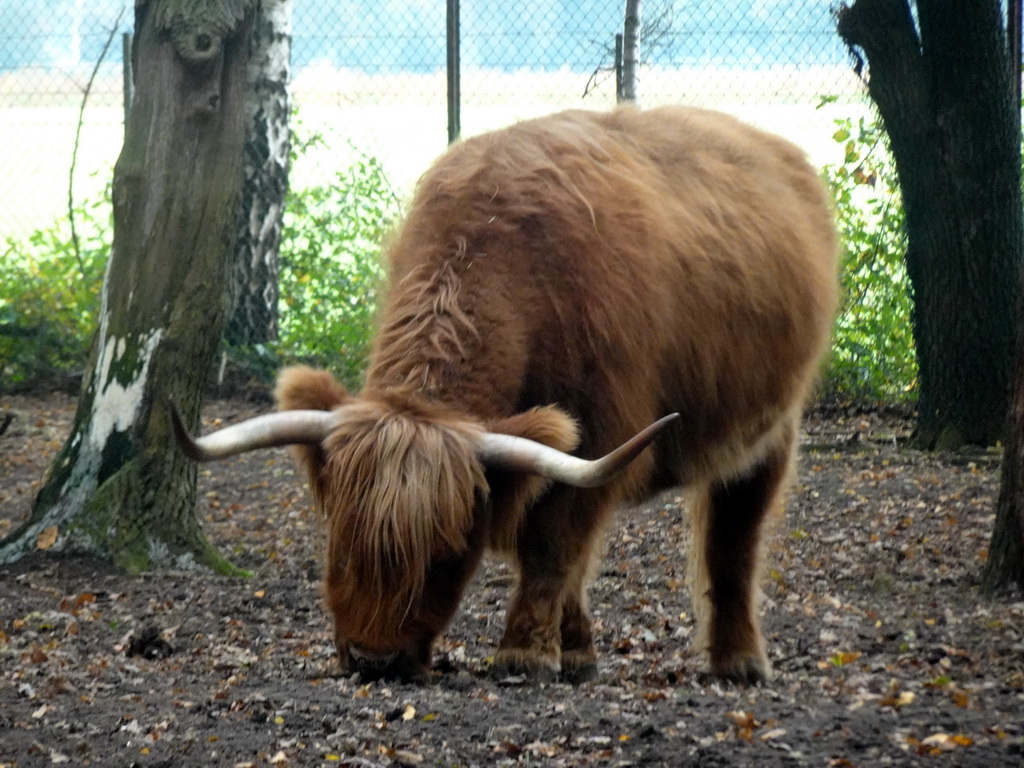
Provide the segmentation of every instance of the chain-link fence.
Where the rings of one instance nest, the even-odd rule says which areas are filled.
[[[0,0],[0,178],[0,236],[22,237],[66,214],[70,179],[76,201],[95,198],[108,180],[121,143],[123,110],[122,37],[133,29],[133,4],[122,0]],[[325,144],[296,169],[295,185],[342,168],[354,151],[378,156],[396,187],[405,191],[448,142],[448,44],[453,1],[433,0],[295,0],[293,9],[292,90],[299,135],[324,134]],[[641,104],[680,102],[719,107],[794,138],[819,162],[831,159],[833,118],[864,108],[864,99],[834,29],[831,0],[647,0],[642,3],[637,90]],[[469,135],[565,107],[605,108],[616,102],[615,38],[623,29],[623,0],[530,0],[515,2],[463,2],[458,17],[462,135]],[[841,97],[824,109],[816,109],[822,95]]]

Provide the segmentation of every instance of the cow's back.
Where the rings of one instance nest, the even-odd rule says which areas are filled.
[[[782,138],[754,128],[722,113],[684,108],[612,112],[606,123],[634,139],[637,152],[645,152],[666,183],[671,208],[664,225],[665,248],[657,249],[676,269],[667,282],[675,288],[658,358],[665,401],[661,410],[678,410],[682,416],[675,452],[661,451],[686,473],[730,474],[756,459],[761,445],[773,441],[777,430],[788,428],[805,401],[828,341],[837,298],[836,239],[831,205],[826,190],[801,149]]]
[[[490,420],[536,405],[561,404],[582,422],[581,455],[600,454],[667,411],[680,411],[680,425],[659,450],[682,469],[679,480],[734,455],[740,464],[758,440],[802,401],[825,339],[835,300],[835,249],[829,207],[819,181],[797,147],[717,113],[683,108],[647,110],[624,108],[606,114],[570,112],[527,122],[457,144],[421,179],[406,222],[390,251],[391,284],[368,386],[411,386]],[[650,468],[641,461],[633,472],[637,479]]]

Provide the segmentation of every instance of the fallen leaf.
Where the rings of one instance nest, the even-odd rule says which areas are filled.
[[[927,737],[921,741],[922,745],[941,751],[950,751],[961,746],[968,746],[973,744],[973,740],[966,736],[958,735],[953,736],[940,732]]]
[[[57,541],[59,530],[57,526],[49,526],[39,533],[37,538],[36,549],[44,551],[49,550]]]
[[[393,750],[390,756],[392,760],[404,765],[416,765],[424,761],[424,759],[422,755],[404,750]]]
[[[969,708],[969,694],[963,690],[958,689],[950,692],[950,697],[956,706],[963,709]]]
[[[829,662],[835,667],[839,667],[844,666],[853,662],[860,658],[862,654],[858,651],[854,651],[852,652],[839,652],[830,657]]]
[[[758,724],[752,713],[741,711],[730,711],[726,713],[726,717],[731,721],[739,728],[755,728]]]
[[[905,691],[903,692],[893,693],[880,700],[879,705],[882,707],[888,707],[898,709],[913,703],[916,697],[914,693]]]

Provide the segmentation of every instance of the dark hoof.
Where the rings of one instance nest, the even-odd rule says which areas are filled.
[[[560,677],[561,681],[573,685],[577,685],[595,681],[598,677],[598,666],[596,662],[590,662],[578,666],[567,668],[563,668]]]
[[[535,656],[528,656],[525,652],[516,650],[504,650],[497,653],[490,670],[490,676],[497,681],[520,678],[517,682],[553,683],[558,681],[561,670],[559,663]]]
[[[562,653],[560,681],[574,685],[595,681],[598,676],[598,667],[595,652],[577,652],[569,651]]]
[[[758,655],[741,655],[727,661],[712,662],[709,676],[715,678],[741,684],[756,685],[768,682],[772,676],[771,669],[766,659]]]

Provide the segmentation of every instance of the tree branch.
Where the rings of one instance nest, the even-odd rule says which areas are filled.
[[[907,0],[855,0],[852,4],[843,4],[836,13],[837,31],[854,59],[855,70],[866,80],[870,93],[885,117],[895,106],[898,100],[907,96],[903,89],[893,90],[886,86],[896,83],[906,84],[906,76],[912,77],[915,85],[924,86],[924,68],[921,59],[921,43]],[[863,74],[865,56],[868,63],[868,76]],[[914,93],[921,93],[920,87],[912,89]]]
[[[116,18],[115,22],[96,62],[84,90],[77,123],[68,181],[68,215],[74,252],[81,273],[84,279],[89,279],[81,256],[79,240],[75,224],[73,183],[80,143],[80,136],[84,120],[84,114],[87,102],[97,73],[109,49],[113,39],[119,27],[124,11],[123,5]]]

